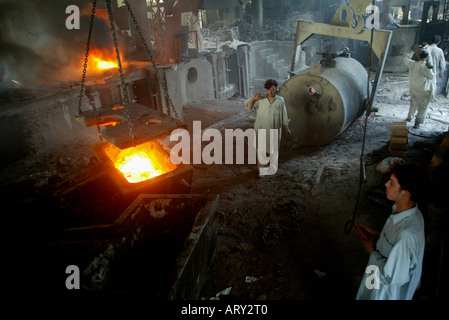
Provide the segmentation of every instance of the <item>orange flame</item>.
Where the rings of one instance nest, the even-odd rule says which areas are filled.
[[[176,165],[173,164],[168,156],[158,144],[152,141],[138,145],[138,146],[125,149],[119,149],[112,145],[108,145],[104,150],[107,155],[112,161],[117,169],[122,172],[126,179],[131,183],[135,183],[144,181],[171,171],[175,169]]]
[[[94,57],[94,62],[96,63],[97,69],[103,69],[118,68],[118,64],[112,61],[105,61],[98,58]]]
[[[90,50],[88,58],[88,69],[92,70],[95,72],[102,72],[109,69],[118,68],[118,64],[115,56],[112,51],[103,49],[105,50],[94,48]]]

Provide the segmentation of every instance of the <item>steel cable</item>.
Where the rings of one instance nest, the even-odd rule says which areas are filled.
[[[348,235],[355,224],[355,220],[360,202],[360,198],[362,186],[366,179],[365,154],[364,156],[366,141],[366,135],[368,120],[371,110],[372,106],[370,96],[370,75],[372,66],[371,62],[372,56],[372,52],[373,34],[374,32],[372,27],[371,29],[369,57],[369,61],[367,83],[367,101],[368,103],[365,115],[365,119],[363,133],[362,146],[360,160],[360,168],[359,183],[355,207],[353,212],[352,219],[347,221],[345,225],[345,234]],[[374,7],[374,0],[373,0],[372,4]]]

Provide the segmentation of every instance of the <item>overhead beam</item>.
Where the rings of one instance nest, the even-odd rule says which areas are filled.
[[[370,43],[373,51],[379,60],[379,65],[369,98],[369,106],[372,106],[377,92],[377,88],[383,71],[392,34],[392,32],[388,30],[363,29],[360,31],[356,28],[341,26],[331,25],[298,20],[297,25],[291,71],[294,71],[295,59],[299,45],[303,43],[313,35],[315,34],[358,40],[366,41]]]

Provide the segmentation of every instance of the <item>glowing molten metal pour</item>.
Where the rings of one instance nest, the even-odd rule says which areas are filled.
[[[115,59],[113,53],[107,50],[102,50],[97,48],[93,48],[89,54],[88,61],[89,59],[89,65],[88,69],[92,70],[99,72],[99,71],[103,71],[109,69],[118,68],[118,64]]]
[[[117,169],[122,172],[126,179],[131,183],[135,183],[144,181],[171,171],[176,169],[176,165],[173,164],[168,156],[162,148],[156,143],[151,141],[140,145],[126,149],[120,149],[112,145],[110,145],[104,149],[105,152],[112,161]]]
[[[118,64],[112,61],[105,61],[100,59],[96,57],[94,57],[94,62],[95,62],[98,69],[103,69],[118,68]]]

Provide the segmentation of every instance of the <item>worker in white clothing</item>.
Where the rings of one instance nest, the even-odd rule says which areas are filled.
[[[418,51],[421,48],[416,47],[412,52],[408,53],[404,59],[404,63],[408,66],[409,70],[410,105],[408,115],[406,121],[410,121],[414,119],[417,111],[414,128],[419,128],[420,125],[424,123],[426,117],[427,109],[433,94],[432,80],[435,76],[432,70],[431,66],[426,65],[429,55],[428,49],[421,49],[419,55],[419,61],[415,61],[411,59],[414,53]]]
[[[357,300],[411,300],[420,283],[425,245],[424,218],[416,202],[426,199],[426,190],[430,184],[429,175],[426,169],[420,165],[411,163],[407,164],[397,164],[394,168],[389,181],[385,183],[387,199],[394,201],[392,213],[386,222],[381,232],[377,232],[364,225],[361,226],[369,238],[362,241],[365,251],[370,254],[367,266],[356,297]]]
[[[436,101],[437,83],[437,77],[442,78],[446,67],[445,55],[442,49],[438,47],[441,41],[441,36],[435,35],[432,39],[432,44],[427,47],[430,53],[430,59],[433,66],[433,71],[435,75],[432,81],[433,88],[431,100],[432,102]]]
[[[279,147],[281,139],[282,126],[288,138],[291,134],[289,127],[289,121],[286,106],[283,97],[277,95],[277,88],[278,84],[276,80],[269,79],[263,84],[267,94],[263,96],[259,93],[255,93],[251,99],[245,102],[245,108],[249,110],[256,110],[257,112],[254,128],[256,132],[256,145],[258,160],[259,175],[261,176],[274,174],[277,170],[278,163]],[[259,140],[261,130],[265,130],[265,141]],[[260,159],[265,156],[269,157],[268,163]],[[273,138],[272,131],[278,136]],[[275,131],[270,129],[277,129]]]

